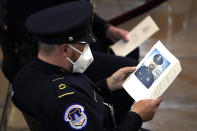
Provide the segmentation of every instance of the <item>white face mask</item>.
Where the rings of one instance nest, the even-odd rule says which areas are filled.
[[[73,64],[73,68],[72,72],[75,73],[83,73],[94,60],[93,56],[91,52],[90,48],[88,44],[86,44],[84,48],[83,52],[82,52],[75,48],[71,45],[67,45],[69,46],[74,50],[81,54],[79,58],[74,62],[70,59],[71,58],[66,57],[68,61],[72,63]]]

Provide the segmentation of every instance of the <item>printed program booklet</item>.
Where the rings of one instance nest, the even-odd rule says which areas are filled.
[[[175,79],[181,71],[181,67],[180,62],[174,55],[170,53],[160,41],[158,41],[147,54],[138,65],[136,71],[129,75],[129,76],[125,81],[123,84],[124,89],[128,92],[128,93],[136,102],[143,99],[155,99],[162,95],[164,92],[170,85]]]
[[[124,42],[123,40],[119,40],[119,41],[115,43],[111,46],[110,47],[116,55],[121,56],[125,56],[127,55],[151,36],[159,30],[159,28],[158,27],[150,16],[147,16],[145,19],[136,26],[129,32],[127,36],[128,36],[129,40],[128,42]]]

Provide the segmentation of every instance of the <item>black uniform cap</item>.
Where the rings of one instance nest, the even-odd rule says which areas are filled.
[[[70,2],[59,5],[49,8],[43,10],[35,13],[29,16],[26,20],[25,24],[28,32],[32,34],[36,39],[42,42],[49,44],[76,43],[92,43],[94,40],[93,35],[91,31],[91,25],[93,14],[93,7],[90,3],[90,2],[82,0],[71,2]]]
[[[153,59],[153,60],[157,65],[161,65],[163,62],[163,58],[160,54],[156,54]]]

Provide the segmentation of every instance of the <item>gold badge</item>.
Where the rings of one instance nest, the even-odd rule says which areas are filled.
[[[60,84],[59,87],[60,90],[62,90],[66,88],[66,85],[64,84]]]
[[[73,41],[73,37],[69,37],[69,41]]]

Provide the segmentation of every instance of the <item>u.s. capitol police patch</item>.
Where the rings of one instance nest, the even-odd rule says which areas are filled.
[[[78,104],[74,104],[74,105],[69,106],[66,110],[64,114],[64,120],[69,123],[70,126],[74,129],[83,129],[87,124],[87,116],[84,111],[84,107]]]

